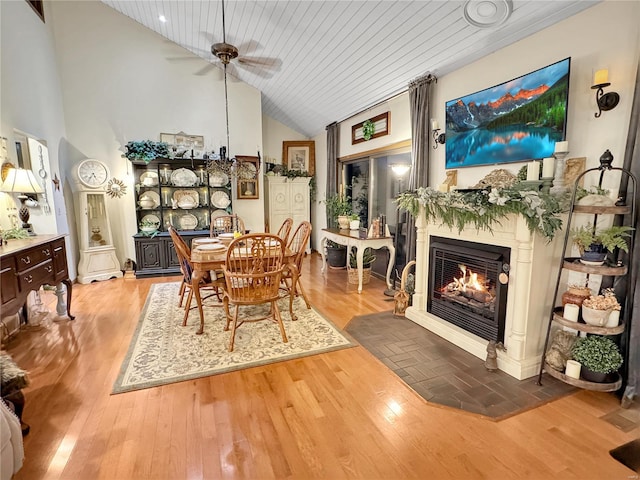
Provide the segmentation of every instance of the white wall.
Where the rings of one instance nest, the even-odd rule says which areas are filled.
[[[638,29],[640,22],[640,1],[606,1],[578,14],[439,79],[435,87],[433,114],[441,126],[445,124],[445,102],[506,81],[571,56],[569,99],[566,137],[570,146],[569,157],[587,157],[587,168],[597,167],[599,158],[606,149],[610,149],[615,158],[613,166],[621,166],[628,129],[636,70],[640,48]],[[602,113],[600,119],[593,116],[597,111],[595,91],[590,88],[593,83],[593,71],[608,66],[611,86],[604,91],[617,91],[620,95],[620,103],[614,110]],[[495,168],[504,168],[516,173],[525,163],[458,169],[458,186],[470,187]],[[431,173],[432,187],[445,180],[445,149],[441,147],[432,152]],[[608,187],[617,187],[617,181],[611,181]]]
[[[281,164],[283,163],[282,154],[282,141],[301,141],[310,140],[306,136],[263,114],[262,123],[262,132],[264,153],[263,157],[266,162]],[[316,155],[318,146],[316,144]]]
[[[44,2],[46,24],[40,18],[25,1],[1,1],[0,7],[0,135],[8,138],[7,151],[10,162],[18,166],[15,144],[14,128],[46,143],[49,151],[50,169],[47,181],[51,180],[55,174],[64,181],[64,173],[60,167],[60,154],[65,135],[64,115],[58,68],[56,63],[51,26],[51,2]],[[36,233],[68,233],[67,214],[62,192],[54,190],[48,201],[52,208],[51,214],[45,214],[41,208],[30,209],[30,220]],[[9,228],[10,224],[7,207],[12,208],[17,201],[8,194],[0,193],[0,227]],[[67,237],[67,253],[71,255],[74,239]],[[75,278],[75,261],[70,261],[70,275]]]
[[[147,139],[158,140],[160,133],[176,133],[180,131],[205,137],[205,147],[217,150],[222,142],[226,143],[224,86],[220,69],[214,68],[205,76],[194,75],[206,62],[101,3],[96,1],[70,2],[54,2],[53,15],[56,49],[61,78],[67,130],[67,147],[66,170],[69,175],[76,164],[85,158],[97,158],[107,163],[114,178],[125,179],[128,160],[121,158],[126,141]],[[261,92],[241,82],[229,81],[230,153],[234,155],[256,155],[257,150],[262,150]],[[107,199],[116,250],[120,261],[135,257],[133,235],[137,232],[133,186],[137,179],[129,178],[127,195],[119,199]],[[263,185],[260,181],[260,200],[238,200],[234,193],[233,210],[244,218],[247,229],[261,229],[264,222],[262,203]],[[191,56],[192,60],[172,62],[168,59]]]

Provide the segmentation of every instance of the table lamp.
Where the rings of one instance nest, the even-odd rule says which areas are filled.
[[[28,223],[30,215],[29,209],[25,203],[29,196],[26,194],[32,194],[43,193],[42,188],[31,170],[20,168],[13,168],[8,171],[6,178],[0,187],[0,191],[8,193],[19,193],[18,197],[22,203],[18,213],[19,217],[22,222],[22,228],[26,230],[30,235],[34,235],[31,224]]]

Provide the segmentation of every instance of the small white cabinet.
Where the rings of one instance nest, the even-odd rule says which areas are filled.
[[[310,221],[310,185],[311,177],[303,177],[289,178],[282,176],[265,176],[265,208],[267,227],[268,231],[276,233],[286,218],[293,218],[293,223],[292,233],[302,221]],[[308,247],[306,252],[310,253],[310,247]]]

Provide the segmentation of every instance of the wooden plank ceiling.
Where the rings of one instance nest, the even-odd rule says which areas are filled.
[[[237,46],[241,57],[231,62],[229,73],[261,91],[263,113],[310,137],[317,134],[333,121],[338,121],[405,90],[409,81],[427,73],[442,76],[492,52],[586,9],[598,2],[578,0],[517,0],[509,2],[513,10],[507,21],[495,27],[483,28],[471,25],[464,18],[465,1],[296,1],[280,0],[258,1],[227,1],[225,5],[226,42]],[[107,5],[213,64],[210,68],[194,69],[195,74],[220,73],[221,62],[211,54],[211,44],[223,41],[221,0],[101,0]],[[490,14],[495,4],[506,0],[474,0],[475,7]],[[160,22],[159,16],[165,15],[167,22]],[[240,63],[243,58],[255,62]]]

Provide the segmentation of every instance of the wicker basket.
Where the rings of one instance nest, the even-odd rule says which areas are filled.
[[[348,283],[358,285],[358,272],[357,268],[347,267],[348,277]],[[371,277],[371,267],[364,267],[363,270],[363,277],[362,284],[369,284]]]

